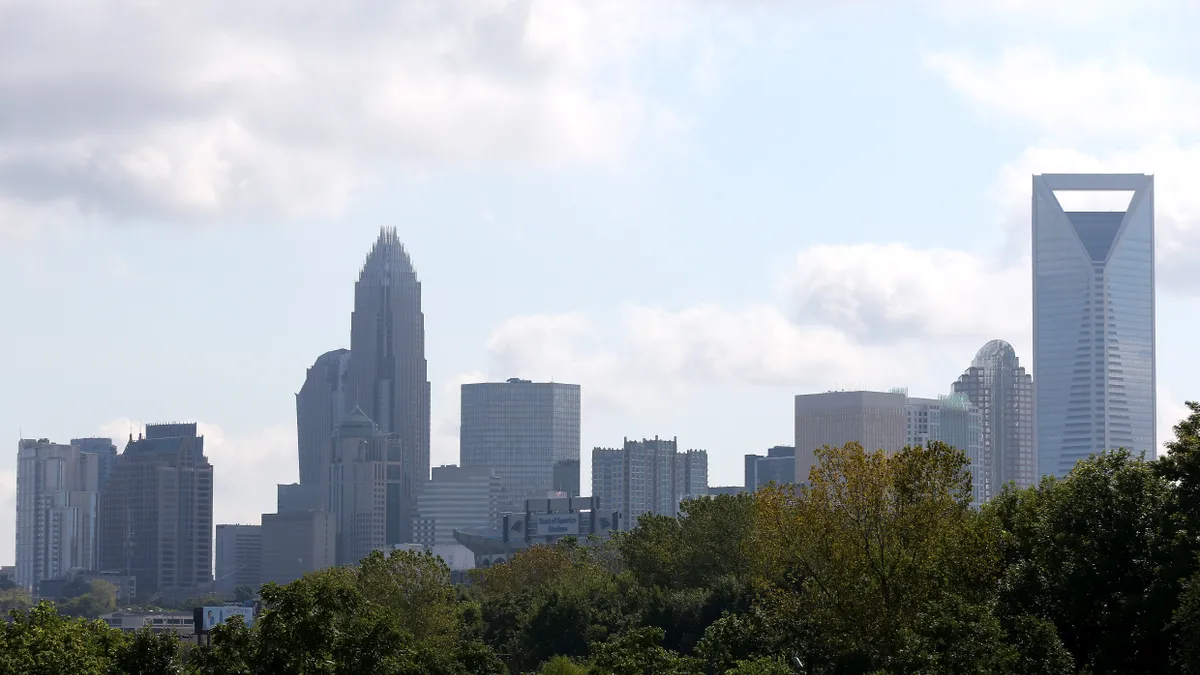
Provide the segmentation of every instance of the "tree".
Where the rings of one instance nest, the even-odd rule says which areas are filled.
[[[28,592],[22,587],[14,587],[0,591],[0,613],[7,614],[14,610],[24,610],[29,609],[32,605],[32,601]]]
[[[239,604],[244,604],[249,602],[255,598],[255,591],[253,587],[245,585],[240,585],[235,588],[234,595],[234,601]]]
[[[0,625],[0,673],[30,675],[60,675],[64,673],[75,675],[107,675],[111,672],[115,655],[126,640],[120,631],[109,627],[105,622],[66,618],[58,614],[52,602],[43,602],[25,612],[17,611],[10,613],[10,621]]]
[[[59,604],[59,612],[66,616],[93,618],[115,611],[117,607],[117,588],[110,583],[102,580],[93,580],[87,583],[88,591]]]
[[[614,675],[697,675],[703,672],[702,664],[699,660],[682,656],[660,646],[665,633],[660,628],[641,628],[616,636],[604,643],[593,645],[591,664],[594,671]]]
[[[156,634],[146,626],[136,632],[115,650],[113,659],[116,671],[124,675],[175,675],[182,672],[182,666],[180,641],[174,633],[167,632]]]
[[[1078,463],[1064,480],[1045,477],[1037,488],[1005,491],[984,510],[1003,529],[1003,571],[998,611],[1001,617],[1033,616],[1051,622],[1079,668],[1095,673],[1168,673],[1174,637],[1170,627],[1182,580],[1195,565],[1194,551],[1177,514],[1175,489],[1157,467],[1123,450],[1100,453]]]

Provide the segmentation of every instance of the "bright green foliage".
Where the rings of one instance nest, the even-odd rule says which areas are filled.
[[[59,615],[51,602],[43,602],[25,612],[13,612],[8,623],[0,625],[0,675],[61,675],[68,672],[74,675],[108,675],[112,666],[114,657],[124,642],[123,635],[102,622],[69,619]]]
[[[148,629],[141,629],[134,633],[117,649],[113,657],[115,671],[127,675],[175,675],[182,672],[181,643],[173,633],[156,634]]]
[[[698,675],[702,672],[702,665],[698,659],[684,657],[660,646],[665,632],[657,628],[640,628],[615,637],[604,643],[594,645],[591,666],[594,671],[614,675],[643,675],[652,673],[656,675]]]
[[[14,586],[0,591],[0,614],[7,614],[13,610],[25,610],[30,608],[33,604],[29,594],[25,589],[14,585]]]
[[[563,656],[555,656],[544,664],[538,672],[538,675],[587,675],[587,669],[568,658]]]

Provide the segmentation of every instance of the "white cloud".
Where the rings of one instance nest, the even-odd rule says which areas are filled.
[[[1004,50],[998,61],[985,62],[961,53],[937,52],[926,56],[926,64],[970,101],[988,111],[1028,122],[1063,135],[1102,134],[1111,139],[1143,138],[1163,133],[1200,131],[1200,84],[1186,77],[1156,70],[1126,54],[1074,63],[1064,63],[1048,50],[1038,47],[1015,47]]]
[[[3,559],[12,560],[9,556],[15,554],[15,549],[9,547],[16,539],[16,470],[0,470],[0,541],[5,541]]]
[[[1188,8],[1186,0],[1141,0],[1134,2],[1127,0],[1057,0],[1053,2],[1038,0],[931,0],[930,5],[942,16],[954,20],[973,19],[993,22],[998,18],[1019,21],[1027,26],[1032,23],[1035,27],[1050,25],[1056,28],[1087,28],[1097,23],[1126,19],[1131,16],[1142,15],[1155,11],[1175,11]]]
[[[818,246],[799,253],[794,267],[780,279],[782,302],[738,308],[704,305],[676,311],[632,304],[606,315],[569,314],[516,317],[497,328],[489,341],[490,375],[515,373],[540,379],[556,378],[584,385],[589,405],[629,411],[668,405],[672,395],[699,384],[791,386],[798,392],[840,386],[881,387],[907,383],[929,394],[942,392],[967,364],[976,349],[990,338],[1006,338],[1020,349],[1029,342],[1028,272],[1019,268],[1002,268],[965,252],[915,249],[901,244],[879,245]]]
[[[1159,444],[1158,456],[1163,456],[1167,453],[1162,447],[1175,439],[1174,426],[1190,415],[1190,411],[1185,404],[1185,399],[1176,398],[1170,389],[1159,386],[1157,393],[1157,437]]]
[[[635,60],[650,44],[683,43],[693,31],[721,30],[721,19],[680,0],[663,2],[562,0],[413,0],[384,4],[359,0],[329,4],[201,2],[152,3],[118,0],[91,5],[24,2],[0,3],[0,218],[0,226],[12,229],[17,207],[68,206],[96,219],[199,219],[253,215],[290,216],[337,213],[357,189],[387,170],[422,172],[469,164],[533,167],[613,164],[626,158],[634,147],[652,147],[678,130],[681,118],[636,87]]]

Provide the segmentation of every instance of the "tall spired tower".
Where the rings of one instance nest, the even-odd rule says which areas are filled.
[[[361,409],[375,424],[381,434],[393,434],[399,438],[405,462],[405,501],[415,503],[416,491],[428,479],[430,460],[430,391],[425,354],[424,320],[421,305],[421,285],[408,254],[399,240],[395,228],[383,228],[366,259],[355,287],[355,300],[351,323],[351,346],[345,393],[347,411]]]

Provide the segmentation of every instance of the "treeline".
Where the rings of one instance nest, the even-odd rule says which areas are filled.
[[[1045,479],[1037,489],[1008,490],[981,510],[971,509],[968,464],[962,453],[939,444],[908,448],[890,458],[851,446],[823,449],[807,490],[781,489],[691,501],[680,518],[643,517],[635,530],[591,546],[571,539],[516,554],[508,563],[475,572],[471,586],[455,587],[441,559],[417,553],[374,554],[356,567],[322,570],[286,586],[265,585],[260,593],[264,609],[251,629],[236,623],[213,630],[211,647],[185,647],[173,638],[120,634],[97,622],[60,617],[49,604],[16,613],[0,634],[0,673],[273,675],[280,674],[366,675],[543,673],[810,675],[1032,675],[1200,673],[1200,405],[1190,402],[1191,416],[1178,425],[1167,456],[1152,462],[1115,450],[1085,460],[1064,480]]]

